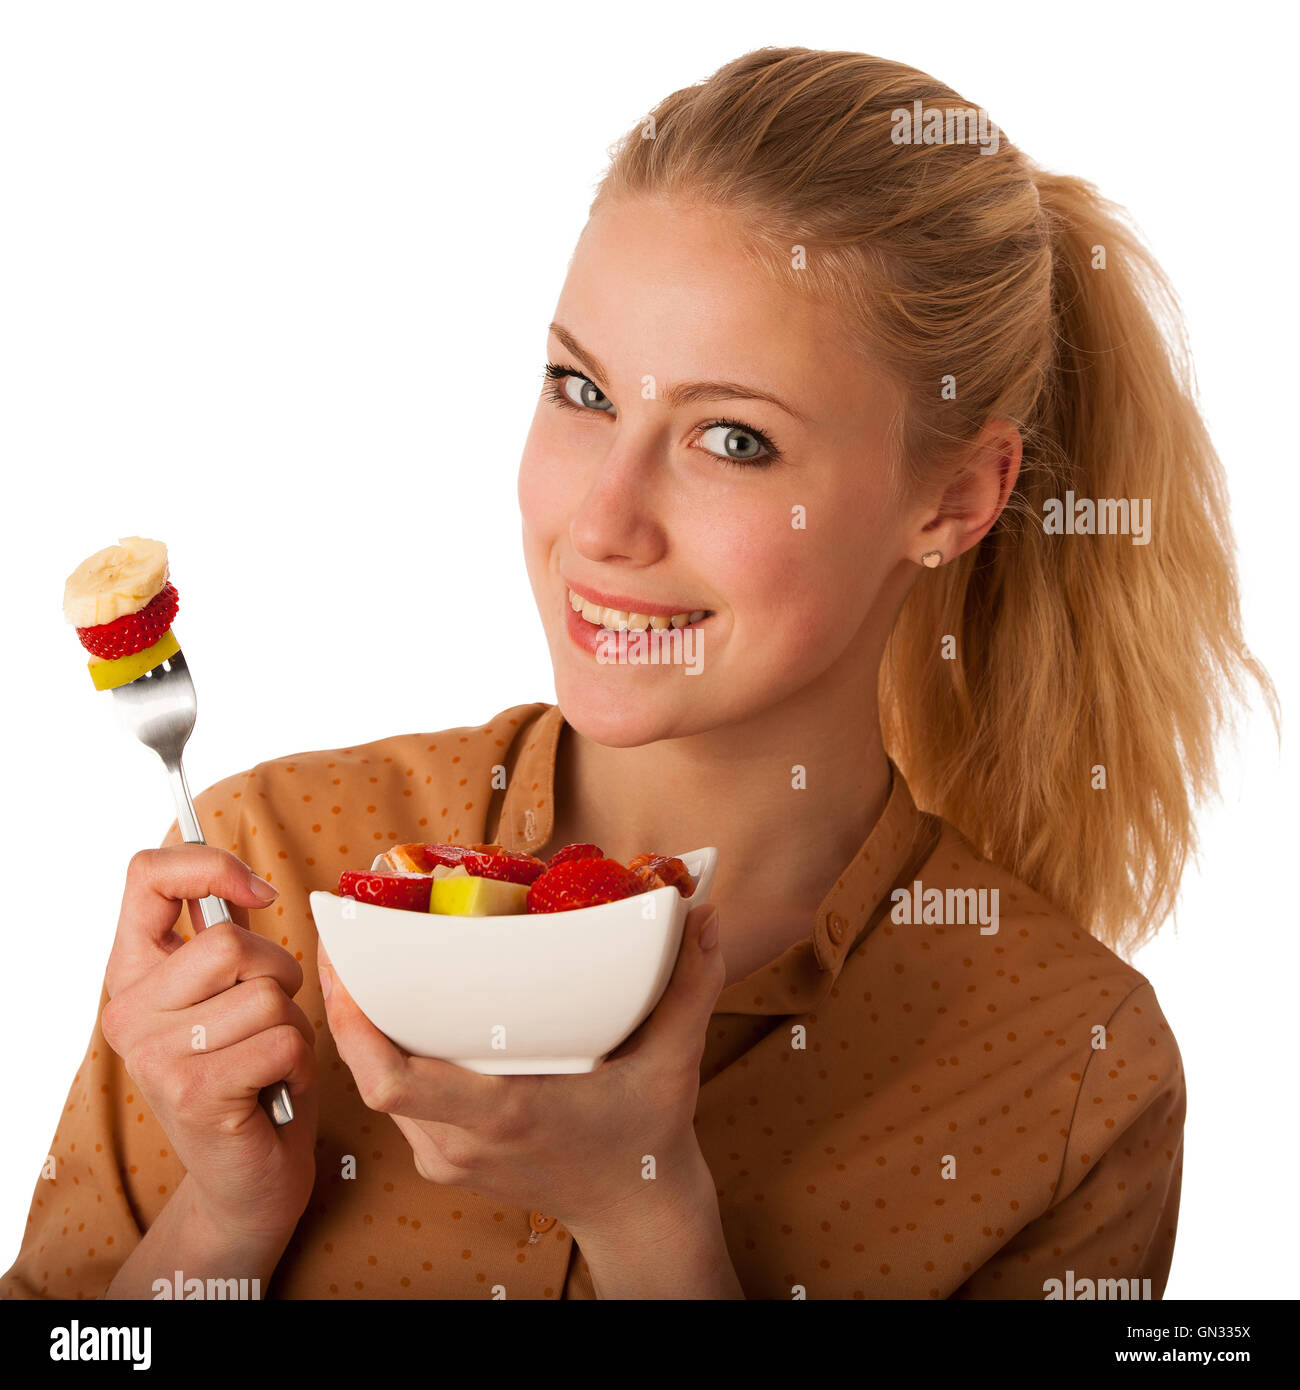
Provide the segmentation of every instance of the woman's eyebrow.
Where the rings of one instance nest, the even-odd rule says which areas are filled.
[[[807,417],[774,395],[758,389],[724,381],[695,381],[657,387],[657,397],[673,407],[710,400],[735,399],[763,400],[776,406],[802,423],[807,423]],[[600,380],[610,380],[609,375],[598,358],[580,344],[574,335],[558,323],[552,322],[548,328],[570,353],[577,358]]]

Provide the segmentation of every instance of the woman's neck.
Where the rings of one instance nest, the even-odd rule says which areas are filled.
[[[554,834],[544,853],[576,840],[593,841],[622,863],[644,851],[674,853],[712,844],[720,853],[711,899],[720,909],[720,933],[730,961],[765,961],[763,939],[779,944],[793,930],[791,942],[807,935],[817,906],[882,814],[890,789],[890,767],[880,737],[874,687],[864,700],[862,682],[851,682],[840,694],[813,686],[745,721],[697,734],[630,748],[603,747],[564,725],[557,756]],[[753,936],[752,950],[741,945],[745,935]]]

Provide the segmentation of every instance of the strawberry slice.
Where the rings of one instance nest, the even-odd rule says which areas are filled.
[[[145,606],[135,612],[123,615],[107,623],[77,628],[77,634],[84,648],[97,657],[112,660],[135,654],[156,643],[171,626],[178,610],[178,597],[176,587],[169,582]]]
[[[461,862],[468,875],[521,884],[530,885],[547,870],[547,865],[533,856],[522,852],[502,850],[495,854],[476,852],[466,853]]]
[[[644,885],[644,890],[665,886],[676,886],[683,897],[689,897],[693,892],[695,884],[688,869],[680,858],[649,853],[636,856],[627,866]]]
[[[623,899],[642,891],[639,881],[631,871],[613,859],[603,858],[574,859],[545,870],[530,887],[527,900],[527,911],[534,913],[566,911]]]
[[[604,858],[604,851],[597,845],[590,843],[573,843],[563,847],[550,857],[547,863],[547,868],[553,868],[560,864],[586,858]]]
[[[430,862],[430,868],[438,865],[454,867],[460,864],[468,854],[480,851],[483,847],[476,845],[464,845],[449,843],[426,843],[422,847]]]
[[[428,912],[431,898],[432,879],[429,875],[399,872],[345,870],[340,873],[338,892],[340,896],[375,905],[406,910]]]
[[[411,864],[413,871],[431,873],[434,867],[441,865],[453,866],[460,862],[465,850],[461,847],[439,844],[412,843],[393,848],[389,853],[396,865],[404,860]]]
[[[482,853],[495,854],[504,852],[499,845],[472,844],[466,845],[447,843],[426,843],[412,842],[391,847],[383,857],[392,870],[429,874],[438,866],[454,867],[462,863],[466,856],[472,853]]]

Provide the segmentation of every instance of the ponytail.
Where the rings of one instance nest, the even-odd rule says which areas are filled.
[[[918,800],[962,829],[985,857],[1007,868],[1113,948],[1132,951],[1150,936],[1172,910],[1188,854],[1196,849],[1193,807],[1215,789],[1214,748],[1229,707],[1224,692],[1241,696],[1247,672],[1266,693],[1276,721],[1276,697],[1267,673],[1244,647],[1224,474],[1198,411],[1176,299],[1166,277],[1117,209],[1078,178],[1038,173],[1036,183],[1051,246],[1052,358],[1028,429],[1018,498],[975,549],[912,588],[891,636],[881,676],[882,730]],[[1048,525],[1062,519],[1067,527],[1103,498],[1129,534],[1062,534]],[[936,634],[958,633],[958,663],[934,661]]]

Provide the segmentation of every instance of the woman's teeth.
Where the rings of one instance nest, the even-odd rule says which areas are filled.
[[[574,611],[580,612],[585,620],[601,627],[617,630],[634,630],[680,628],[702,620],[709,610],[698,610],[665,616],[622,611],[600,606],[584,598],[570,588],[568,595],[570,604]]]

